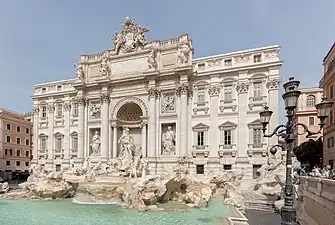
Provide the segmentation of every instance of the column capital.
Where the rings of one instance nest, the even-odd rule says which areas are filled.
[[[157,89],[153,87],[152,87],[148,89],[148,95],[149,99],[154,98],[156,98],[157,93],[156,95]]]
[[[180,85],[176,88],[176,95],[180,97],[182,95],[188,95],[190,90],[189,85],[188,87],[188,83],[184,83]]]
[[[70,111],[71,107],[71,105],[69,101],[65,101],[63,104],[64,111]]]
[[[216,85],[212,85],[208,88],[208,92],[211,97],[215,96],[219,96],[220,90],[220,85],[218,84],[214,84]]]
[[[79,96],[77,97],[77,101],[79,105],[80,106],[85,106],[87,102],[87,99],[83,96]]]
[[[101,103],[109,103],[110,102],[110,98],[107,92],[102,92],[101,91],[100,96]]]
[[[34,105],[32,109],[33,113],[36,115],[40,114],[39,113],[39,109],[40,110],[38,105]]]
[[[274,78],[276,79],[269,79],[266,84],[266,87],[270,90],[277,90],[279,89],[280,79],[278,78]]]
[[[249,82],[238,82],[236,86],[236,90],[239,94],[243,93],[247,93],[249,89]]]

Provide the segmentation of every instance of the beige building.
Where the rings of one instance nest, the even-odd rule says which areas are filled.
[[[10,111],[5,109],[0,109],[0,170],[3,172],[21,172],[28,171],[30,164],[32,154],[31,139],[31,135],[33,123],[26,120],[24,116]]]
[[[335,42],[329,51],[323,61],[324,71],[324,75],[320,82],[320,87],[323,88],[324,94],[328,99],[334,102],[334,97],[335,75]],[[330,116],[326,120],[326,125],[324,129],[324,134],[323,138],[324,142],[323,155],[323,165],[330,165],[333,169],[335,166],[335,134],[334,111],[334,104]]]
[[[194,44],[188,35],[166,40],[146,42],[145,35],[150,29],[137,25],[130,17],[121,23],[121,31],[114,36],[114,48],[100,53],[81,56],[77,66],[76,77],[72,79],[35,85],[33,98],[34,110],[34,136],[33,163],[43,165],[54,170],[61,170],[83,162],[84,158],[90,158],[91,162],[105,161],[111,158],[119,157],[121,149],[119,141],[125,133],[129,133],[135,145],[149,161],[151,169],[157,173],[166,170],[176,163],[179,157],[186,156],[190,161],[190,169],[195,173],[203,173],[210,170],[245,170],[247,178],[252,179],[253,174],[262,164],[266,163],[266,155],[268,147],[279,143],[277,138],[263,138],[259,116],[259,113],[267,104],[274,113],[270,123],[270,129],[274,129],[278,124],[278,94],[281,62],[279,56],[280,46],[271,46],[193,59]]]
[[[302,88],[298,90],[302,91],[299,97],[296,112],[294,118],[296,122],[305,124],[309,129],[311,131],[315,132],[319,131],[320,126],[319,125],[319,120],[317,117],[317,113],[315,105],[321,102],[322,101],[323,93],[323,89],[321,88]],[[298,135],[296,145],[297,146],[304,142],[308,140],[305,135]],[[303,128],[299,126],[299,128],[297,128],[296,132],[303,133]],[[321,136],[323,135],[321,134],[317,135],[315,135],[310,138],[316,139]]]

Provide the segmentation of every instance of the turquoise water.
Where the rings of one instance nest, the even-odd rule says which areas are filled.
[[[80,205],[72,203],[70,200],[48,201],[6,201],[2,200],[0,203],[0,224],[15,225],[175,225],[219,225],[226,225],[225,217],[232,212],[230,207],[222,204],[220,201],[212,201],[208,208],[204,209],[191,209],[187,212],[139,212],[128,209],[124,209],[119,206],[111,205]]]

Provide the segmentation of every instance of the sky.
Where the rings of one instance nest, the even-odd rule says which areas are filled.
[[[80,54],[101,52],[106,49],[113,49],[113,44],[111,38],[115,31],[120,31],[120,22],[127,16],[135,19],[138,24],[145,25],[151,29],[147,36],[147,40],[164,40],[188,33],[193,40],[194,52],[194,58],[277,44],[281,46],[280,58],[284,61],[281,71],[281,78],[285,81],[292,76],[301,81],[301,87],[316,87],[323,74],[322,60],[335,40],[335,19],[334,14],[335,0],[230,0],[171,0],[167,1],[151,0],[46,0],[0,0],[0,106],[21,113],[31,111],[32,103],[33,85],[44,82],[75,78],[75,71],[74,64],[79,60]],[[282,122],[285,117],[279,117]],[[284,107],[280,99],[281,108]]]

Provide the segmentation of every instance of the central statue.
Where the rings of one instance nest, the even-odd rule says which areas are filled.
[[[129,132],[129,128],[125,127],[123,130],[123,131],[122,135],[118,141],[119,144],[120,142],[121,149],[118,156],[121,162],[120,170],[125,170],[131,167],[132,166],[133,158],[133,152],[135,152],[136,148],[134,144],[134,140],[133,139],[130,135]]]

